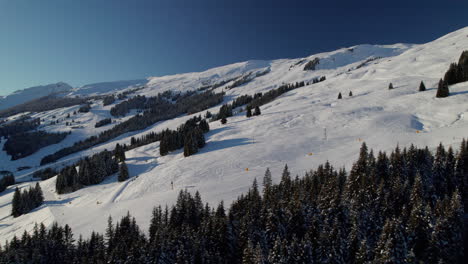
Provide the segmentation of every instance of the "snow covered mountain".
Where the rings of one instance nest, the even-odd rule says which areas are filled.
[[[77,234],[89,235],[92,230],[102,232],[106,225],[105,217],[109,215],[116,219],[130,211],[136,218],[140,226],[146,229],[153,205],[173,204],[180,189],[199,190],[204,200],[214,204],[222,200],[228,203],[247,190],[255,178],[260,179],[268,167],[272,171],[274,181],[278,181],[284,164],[288,164],[293,175],[303,175],[305,171],[328,160],[336,167],[350,167],[363,141],[376,150],[391,150],[395,145],[406,146],[412,144],[434,148],[439,142],[457,147],[468,130],[468,82],[450,86],[451,95],[446,98],[435,98],[436,85],[451,63],[457,61],[460,55],[468,46],[468,26],[426,44],[361,45],[313,55],[304,58],[241,62],[200,72],[150,78],[146,81],[134,81],[88,85],[72,91],[69,86],[66,91],[73,95],[107,94],[138,87],[133,95],[154,96],[165,91],[193,91],[213,86],[216,92],[225,91],[224,103],[229,103],[241,95],[263,93],[286,83],[311,82],[317,77],[326,76],[325,81],[296,89],[261,107],[262,115],[250,118],[235,109],[235,113],[224,126],[218,121],[209,123],[211,131],[206,134],[207,145],[195,155],[184,158],[182,149],[165,156],[159,156],[159,141],[125,152],[131,178],[124,182],[118,182],[115,176],[108,177],[102,184],[87,187],[72,193],[59,195],[55,191],[56,176],[40,183],[45,195],[45,204],[29,213],[16,218],[10,217],[13,185],[0,195],[0,240],[11,239],[13,235],[32,230],[35,222],[69,224]],[[0,152],[1,169],[15,171],[16,180],[28,180],[33,172],[44,167],[40,166],[41,157],[108,129],[138,113],[134,111],[125,117],[117,118],[108,127],[94,128],[95,121],[110,117],[109,110],[119,102],[106,106],[99,100],[94,100],[90,112],[77,115],[74,120],[79,128],[75,129],[60,122],[51,126],[45,125],[40,128],[48,131],[73,131],[62,143],[49,146],[25,158],[11,161],[4,151]],[[81,158],[106,149],[113,149],[117,143],[128,144],[132,136],[139,137],[153,131],[157,132],[167,128],[175,128],[190,118],[203,112],[159,122],[143,130],[125,134],[117,138],[83,151],[66,156],[53,165],[68,164]],[[67,115],[77,111],[79,105],[31,115],[47,121],[65,119]],[[426,83],[427,91],[417,92],[420,81]],[[241,78],[249,81],[227,90]],[[27,166],[32,168],[16,172],[16,167]],[[207,109],[214,114],[220,105]],[[24,187],[36,182],[25,182],[17,186]],[[395,89],[389,91],[388,84],[392,82]],[[340,92],[344,99],[336,99]]]
[[[69,92],[72,90],[72,87],[66,83],[62,82],[58,83],[40,86],[32,87],[25,89],[16,91],[11,94],[4,97],[0,97],[0,110],[1,110],[20,104],[42,97],[54,94]]]
[[[85,85],[81,87],[76,88],[69,94],[70,96],[74,95],[85,96],[99,95],[117,92],[121,92],[126,89],[132,88],[145,85],[149,80],[126,80],[124,81],[106,82],[90,84]]]

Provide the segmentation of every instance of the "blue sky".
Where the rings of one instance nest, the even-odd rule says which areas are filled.
[[[442,1],[389,1],[385,4],[374,1],[320,1],[206,0],[188,1],[126,0],[0,0],[0,96],[18,89],[61,81],[77,86],[95,82],[132,79],[203,70],[213,67],[251,59],[267,59],[301,57],[315,53],[363,43],[378,44],[389,44],[398,42],[423,43],[468,25],[468,1],[453,1],[449,4]]]

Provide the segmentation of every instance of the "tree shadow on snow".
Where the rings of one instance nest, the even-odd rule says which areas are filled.
[[[43,206],[60,206],[71,203],[71,202],[77,198],[77,196],[73,197],[67,198],[66,199],[56,200],[48,201],[44,201]],[[33,210],[33,211],[41,208],[42,206]]]
[[[206,146],[201,149],[199,153],[208,153],[214,151],[230,148],[245,145],[252,144],[252,139],[250,138],[236,138],[234,139],[229,139],[217,141],[212,141],[208,142]]]

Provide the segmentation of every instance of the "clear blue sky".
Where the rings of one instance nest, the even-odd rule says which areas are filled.
[[[198,71],[235,62],[253,59],[267,59],[300,57],[341,47],[364,43],[387,44],[399,42],[423,43],[468,25],[468,1],[422,1],[418,0],[384,1],[318,1],[208,0],[164,1],[148,0],[0,0],[0,95],[5,95],[17,89],[60,81],[64,81],[74,86],[95,82],[143,78],[183,72]]]

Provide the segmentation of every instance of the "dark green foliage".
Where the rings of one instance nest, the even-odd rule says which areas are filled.
[[[350,91],[349,94],[350,97],[354,96],[353,95],[352,91]]]
[[[203,133],[206,133],[210,131],[210,128],[208,122],[207,123],[206,119],[204,119],[200,121],[199,126],[199,127]]]
[[[450,64],[449,68],[445,74],[443,79],[448,84],[446,85],[451,85],[459,83],[468,81],[468,51],[463,51],[459,59],[458,63],[459,64],[455,63]]]
[[[464,50],[466,51],[463,51],[459,59],[458,64],[458,69],[459,73],[458,75],[461,79],[459,80],[463,81],[461,82],[468,81],[468,50]]]
[[[148,99],[149,103],[146,104],[149,108],[142,113],[135,116],[115,126],[111,129],[102,132],[97,136],[92,136],[82,141],[76,142],[73,146],[62,149],[54,153],[44,157],[41,161],[41,165],[48,164],[68,155],[87,149],[91,147],[108,141],[125,133],[136,131],[149,127],[157,122],[174,118],[184,113],[189,114],[193,112],[201,111],[218,104],[223,101],[224,93],[215,93],[208,91],[201,93],[187,93],[182,95],[162,94]],[[152,134],[147,135],[154,140],[158,135]],[[171,100],[176,100],[175,104],[168,101],[170,95]]]
[[[58,174],[55,170],[49,167],[50,168],[48,168],[34,172],[33,176],[34,178],[38,178],[42,180],[46,180],[53,177]]]
[[[124,116],[128,113],[129,113],[131,109],[142,109],[146,108],[147,99],[145,96],[137,95],[137,96],[122,102],[111,108],[110,113],[112,116],[116,117],[120,116]]]
[[[60,194],[72,192],[77,190],[85,186],[101,183],[105,178],[117,172],[119,168],[117,160],[113,158],[113,153],[106,150],[97,154],[96,154],[89,158],[88,157],[71,166],[65,168],[58,174],[56,182],[56,191]],[[77,172],[76,167],[79,167],[79,172]]]
[[[7,138],[12,135],[23,133],[27,132],[34,129],[38,127],[41,123],[39,118],[33,119],[32,119],[28,116],[23,116],[12,122],[5,124],[0,124],[0,139],[1,137],[5,137]]]
[[[447,82],[441,79],[440,80],[438,86],[437,92],[436,95],[437,98],[444,98],[449,96],[449,88]]]
[[[326,80],[326,76],[322,76],[320,77],[321,78],[317,77],[312,80],[312,84],[314,84],[325,81]],[[308,85],[310,84],[309,82]]]
[[[107,119],[103,119],[97,122],[96,121],[95,128],[98,128],[109,124],[113,121],[112,120],[111,118],[105,118]]]
[[[388,89],[394,89],[393,85],[394,84],[390,83]]]
[[[118,143],[117,143],[114,151],[115,159],[119,162],[124,162],[126,160],[125,151],[125,147],[122,146]]]
[[[103,106],[106,106],[114,103],[115,102],[115,98],[114,95],[112,95],[104,97],[103,102]]]
[[[342,99],[342,96],[341,91],[338,95],[337,99]]]
[[[86,103],[88,99],[86,98],[74,98],[62,97],[58,96],[58,97],[52,95],[30,101],[7,109],[0,111],[0,117],[7,117],[26,112],[41,112],[48,111],[60,108],[68,107],[82,104]]]
[[[127,164],[126,166],[125,162],[122,162],[119,167],[119,171],[118,180],[120,182],[125,181],[129,178],[129,174]]]
[[[253,114],[255,116],[261,115],[260,107],[258,106],[256,106]]]
[[[184,156],[186,157],[194,154],[198,152],[198,149],[204,147],[205,143],[205,139],[203,133],[209,132],[209,126],[206,120],[201,120],[201,115],[188,120],[175,131],[167,129],[161,132],[160,151],[160,155],[165,156],[171,151],[179,149],[183,147],[184,149]]]
[[[248,117],[248,118],[252,116],[252,107],[251,106],[247,106],[246,109],[246,117]]]
[[[426,88],[424,83],[423,82],[422,80],[419,87],[419,91],[426,91]]]
[[[21,159],[34,153],[40,149],[47,146],[61,142],[69,133],[50,133],[43,131],[35,131],[37,132],[22,133],[16,134],[9,137],[3,148],[11,158],[13,160]]]
[[[307,62],[304,67],[304,71],[306,71],[311,70],[311,71],[315,70],[317,65],[320,63],[320,59],[319,58],[315,58],[312,60]]]
[[[461,76],[459,76],[458,66],[457,63],[451,63],[448,70],[447,71],[444,76],[444,81],[449,85],[455,84],[461,81]]]
[[[12,202],[12,213],[13,217],[17,217],[23,214],[25,214],[38,207],[43,203],[44,199],[41,187],[40,187],[39,183],[36,183],[35,187],[30,187],[29,190],[24,190],[22,193],[17,187],[15,190]]]
[[[389,155],[381,151],[375,159],[372,151],[362,144],[359,157],[349,174],[342,169],[336,170],[328,163],[306,173],[304,177],[292,179],[288,166],[284,168],[279,185],[272,183],[271,173],[267,168],[263,182],[263,192],[260,192],[256,179],[247,193],[237,197],[227,212],[222,202],[216,207],[204,206],[199,193],[192,194],[185,190],[180,191],[176,203],[170,208],[154,207],[147,239],[129,213],[114,225],[110,217],[105,236],[93,232],[87,240],[80,238],[75,244],[70,228],[53,225],[49,231],[42,225],[20,239],[14,237],[0,252],[0,262],[8,263],[12,262],[31,263],[33,258],[39,263],[304,263],[464,263],[463,235],[463,200],[458,191],[462,186],[457,179],[457,173],[465,173],[466,141],[463,140],[460,153],[453,154],[455,163],[451,162],[450,151],[439,145],[435,158],[426,148],[420,149],[413,146],[402,150],[398,147]],[[453,174],[447,173],[444,182],[455,183],[453,187],[438,188],[433,180],[437,166],[442,166],[446,172],[461,171]]]
[[[0,192],[3,192],[7,187],[15,184],[15,178],[13,174],[11,172],[7,171],[0,171],[0,178],[1,176],[0,183]]]
[[[92,104],[88,103],[84,105],[79,108],[78,112],[83,113],[88,113],[91,109],[91,105]]]
[[[227,123],[227,120],[224,116],[221,120],[221,124],[223,124],[223,125]]]
[[[233,114],[232,110],[232,106],[228,104],[222,105],[217,116],[218,119],[222,119],[224,118],[231,117]]]

